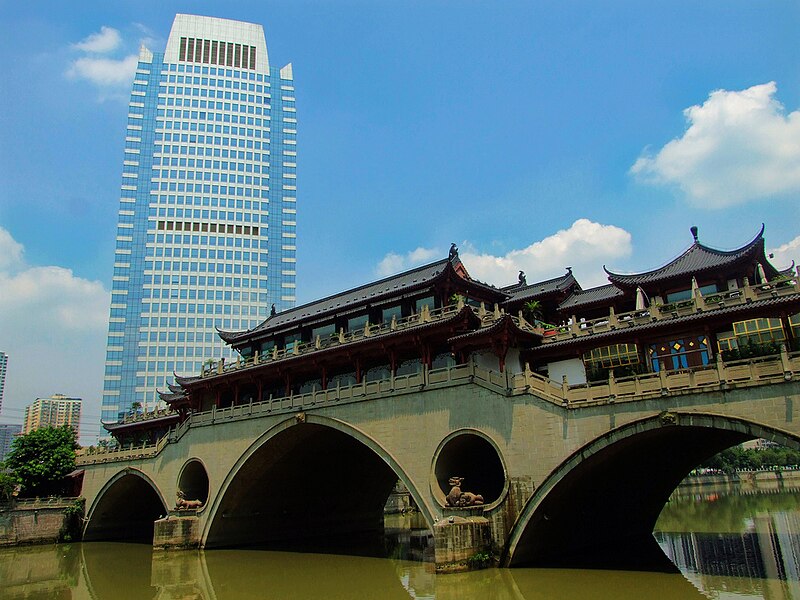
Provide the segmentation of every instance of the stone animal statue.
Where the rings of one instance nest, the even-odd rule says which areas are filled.
[[[459,501],[462,494],[460,486],[463,480],[463,477],[451,477],[448,482],[451,487],[451,489],[446,498],[448,506],[457,506]]]
[[[483,496],[478,494],[474,494],[469,492],[463,492],[460,497],[458,502],[458,506],[471,506],[482,505],[484,502]]]
[[[198,509],[202,507],[204,503],[202,500],[187,500],[183,491],[178,489],[177,494],[176,510],[185,510]]]
[[[458,507],[469,506],[482,505],[484,502],[483,496],[469,492],[462,492],[461,487],[464,477],[451,477],[448,483],[452,487],[446,498],[448,506]]]

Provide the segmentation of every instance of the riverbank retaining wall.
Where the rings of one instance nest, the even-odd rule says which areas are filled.
[[[75,505],[75,499],[60,499],[55,501],[22,501],[0,506],[0,546],[8,546],[32,544],[53,543],[58,542],[67,524],[68,517],[66,509]]]
[[[681,497],[692,494],[701,494],[708,491],[713,491],[717,492],[735,488],[740,494],[755,493],[764,493],[800,490],[800,470],[777,470],[743,471],[732,473],[693,475],[684,479],[672,495],[676,497]]]

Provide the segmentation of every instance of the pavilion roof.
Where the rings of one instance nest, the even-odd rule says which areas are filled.
[[[567,273],[561,276],[528,285],[516,284],[502,288],[502,291],[510,296],[502,304],[512,304],[517,302],[538,299],[557,292],[565,292],[573,288],[581,289],[571,270],[572,269],[568,269]]]
[[[437,282],[451,276],[459,277],[467,286],[497,297],[498,302],[506,296],[497,288],[470,278],[457,255],[451,258],[447,258],[311,302],[304,305],[286,310],[271,316],[253,329],[239,332],[219,331],[219,335],[226,343],[233,344],[258,336],[266,335],[295,327],[305,322],[321,320],[330,316],[354,311],[366,305],[389,301],[393,298],[425,289]]]
[[[567,312],[579,307],[582,308],[596,304],[603,304],[615,299],[625,296],[624,291],[611,283],[601,286],[584,290],[580,289],[576,290],[559,305],[559,312]]]
[[[769,279],[775,276],[779,273],[767,260],[764,254],[763,224],[757,235],[748,243],[738,249],[727,251],[715,249],[700,243],[697,237],[697,230],[693,227],[694,242],[687,250],[664,266],[645,272],[629,274],[616,273],[604,267],[610,282],[620,287],[631,288],[697,275],[716,272],[756,261],[762,264]]]

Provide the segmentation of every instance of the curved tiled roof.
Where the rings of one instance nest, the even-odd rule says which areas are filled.
[[[604,268],[611,282],[622,287],[631,287],[669,280],[674,278],[690,276],[726,268],[747,259],[760,261],[770,279],[779,273],[766,259],[764,255],[764,242],[763,237],[764,225],[760,230],[753,240],[739,249],[728,251],[718,250],[701,244],[696,237],[694,243],[678,257],[662,267],[646,272],[631,274],[616,273]]]
[[[291,327],[305,321],[319,319],[332,314],[355,309],[368,303],[372,303],[391,298],[401,293],[425,288],[450,271],[455,273],[455,264],[461,265],[457,257],[452,260],[448,258],[432,263],[318,300],[273,315],[251,330],[236,332],[219,331],[220,336],[226,343],[233,343],[244,340],[256,335]],[[505,295],[498,289],[473,279],[464,279],[468,284],[501,296]]]
[[[567,273],[559,277],[527,285],[516,284],[501,289],[511,297],[503,301],[503,304],[508,304],[520,301],[533,299],[541,297],[551,293],[565,291],[574,286],[579,290],[581,289],[571,270],[572,269],[568,269]]]
[[[579,307],[583,307],[598,303],[603,303],[613,299],[621,297],[625,295],[621,289],[612,284],[608,284],[601,286],[584,290],[580,289],[575,291],[559,305],[559,311],[564,312]]]

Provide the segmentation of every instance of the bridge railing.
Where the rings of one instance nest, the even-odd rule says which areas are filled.
[[[169,433],[154,443],[146,443],[135,445],[134,444],[121,446],[121,445],[105,447],[92,447],[79,449],[76,453],[76,465],[81,466],[81,465],[124,460],[133,460],[152,457],[161,452],[168,442]]]
[[[787,352],[784,346],[779,354],[726,362],[719,359],[715,362],[705,366],[674,370],[664,370],[620,378],[615,378],[612,373],[607,380],[570,385],[565,376],[560,386],[536,373],[532,373],[527,366],[522,376],[514,376],[514,391],[520,391],[520,386],[526,386],[523,390],[571,406],[580,406],[589,403],[603,403],[645,399],[685,392],[695,392],[707,389],[731,389],[735,387],[749,387],[791,380],[800,377],[800,352]]]
[[[508,395],[530,394],[547,401],[569,408],[575,408],[606,403],[634,401],[683,393],[756,386],[800,378],[800,352],[788,353],[784,347],[780,354],[726,362],[720,359],[711,364],[692,369],[666,370],[626,377],[571,385],[566,379],[559,383],[530,370],[527,365],[521,373],[501,372],[480,366],[474,361],[459,365],[355,384],[282,397],[195,413],[154,444],[121,447],[84,449],[80,451],[76,461],[79,465],[150,458],[157,455],[170,443],[176,443],[191,427],[204,426],[229,421],[254,418],[276,413],[305,410],[348,402],[367,400],[416,391],[430,387],[444,387],[474,382]]]

